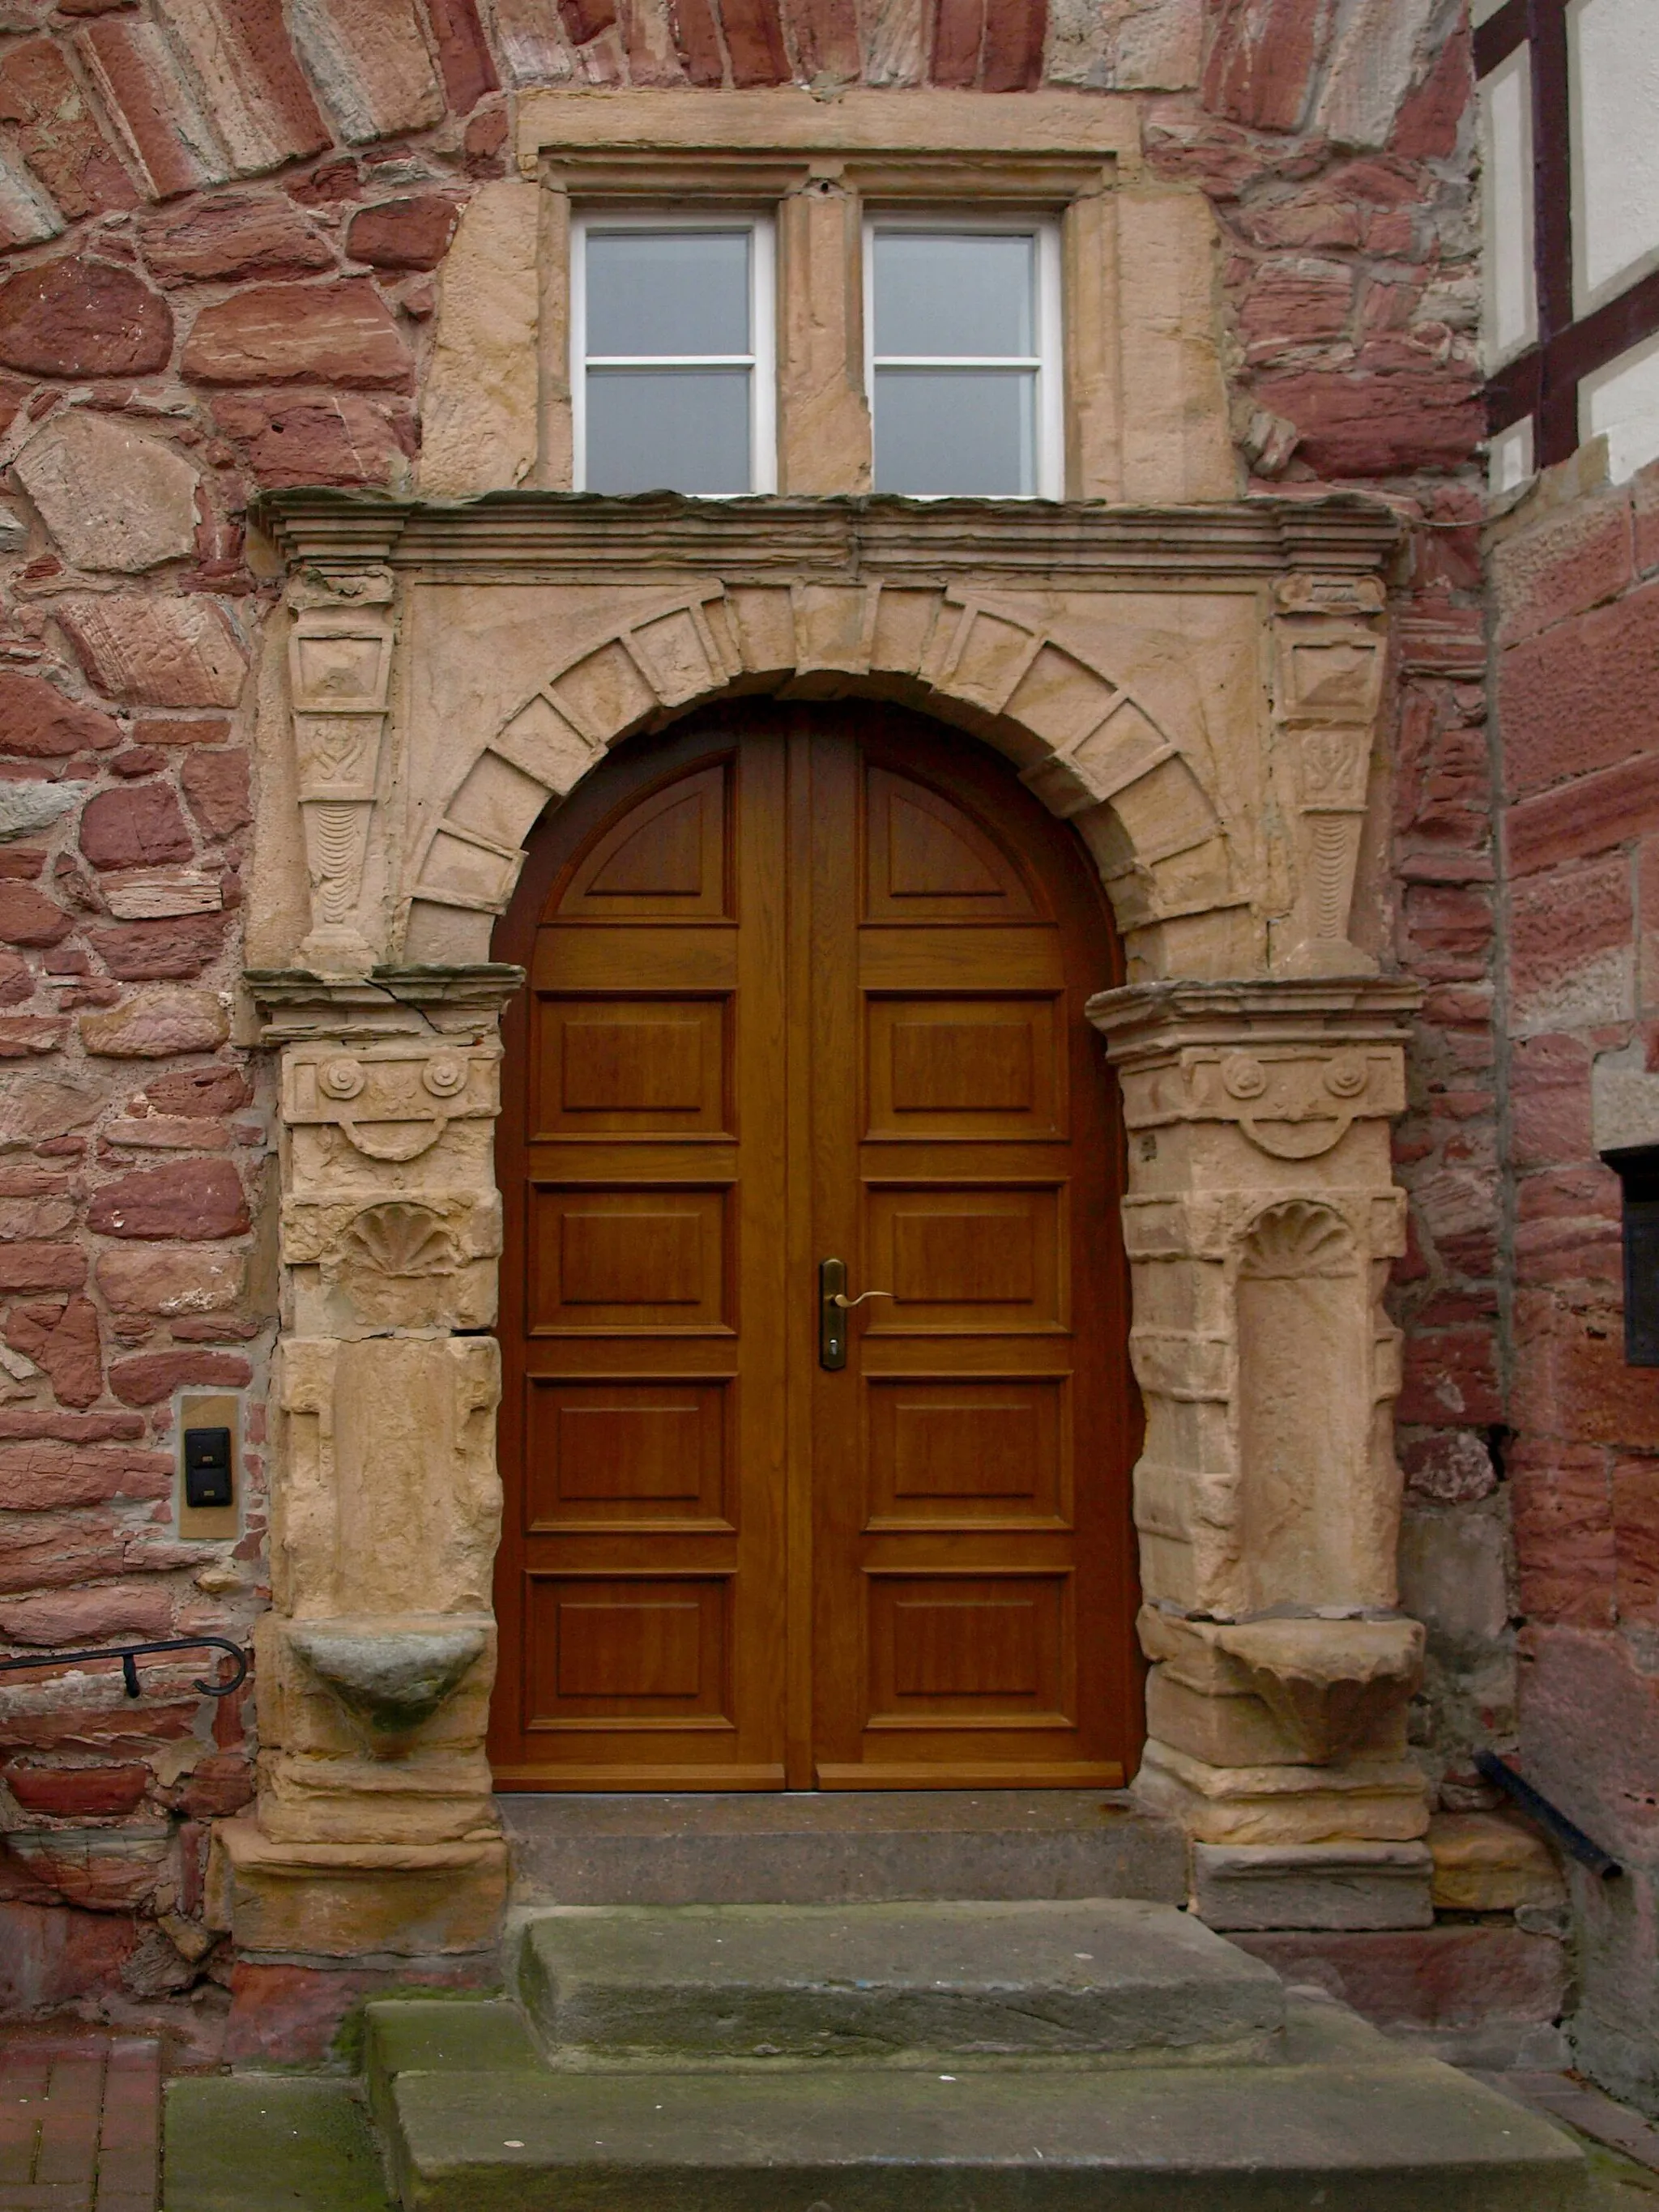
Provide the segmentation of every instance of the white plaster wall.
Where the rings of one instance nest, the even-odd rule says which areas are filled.
[[[1604,434],[1607,439],[1609,476],[1615,483],[1628,479],[1635,471],[1659,456],[1659,339],[1650,339],[1583,380],[1580,387],[1580,435],[1585,440]]]
[[[1581,315],[1624,288],[1644,268],[1659,263],[1659,14],[1652,0],[1573,0],[1568,12],[1575,185],[1575,286],[1577,310]]]
[[[1537,321],[1534,258],[1533,178],[1530,52],[1522,45],[1480,87],[1482,179],[1486,276],[1483,337],[1486,362],[1490,372],[1526,349],[1536,337]]]

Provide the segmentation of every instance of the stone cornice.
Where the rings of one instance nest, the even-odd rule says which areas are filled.
[[[437,1030],[446,1033],[492,1027],[504,1005],[525,982],[525,970],[513,964],[492,962],[468,966],[378,968],[364,977],[332,977],[303,969],[244,970],[243,981],[263,1019],[258,1042],[267,1046],[315,1037],[355,1038]]]
[[[1120,1065],[1192,1047],[1234,1047],[1255,1042],[1285,1045],[1325,1042],[1401,1044],[1410,1040],[1409,1020],[1422,1003],[1422,988],[1410,978],[1385,976],[1370,978],[1286,978],[1200,982],[1176,981],[1132,985],[1098,994],[1085,1007],[1089,1021],[1107,1037],[1110,1059]]]
[[[537,491],[502,492],[454,502],[301,488],[264,495],[253,517],[289,563],[331,573],[380,564],[434,576],[613,579],[694,574],[747,578],[939,580],[968,576],[1017,582],[1119,581],[1146,585],[1245,580],[1298,570],[1346,574],[1376,574],[1401,541],[1400,520],[1383,502],[1355,494],[1308,500],[1261,497],[1221,505],[1155,508],[1084,503],[910,501],[895,497],[695,500],[662,493],[627,499]]]

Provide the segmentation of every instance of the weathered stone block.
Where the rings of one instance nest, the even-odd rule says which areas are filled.
[[[414,416],[407,402],[371,400],[352,392],[247,397],[227,392],[215,394],[212,414],[222,432],[242,449],[252,472],[263,485],[384,483],[399,480],[407,471],[416,445]]]
[[[30,947],[43,947],[60,943],[73,927],[72,919],[64,908],[27,883],[0,880],[0,939],[11,945]]]
[[[115,1395],[128,1405],[149,1406],[161,1403],[179,1389],[192,1386],[216,1390],[244,1389],[252,1381],[252,1370],[247,1360],[238,1355],[207,1350],[183,1348],[143,1355],[115,1363],[110,1370],[109,1384]]]
[[[1436,1907],[1445,1911],[1512,1913],[1524,1905],[1550,1911],[1566,1904],[1566,1887],[1550,1848],[1536,1831],[1519,1819],[1502,1814],[1438,1813],[1431,1820],[1427,1840],[1434,1861],[1433,1898]]]
[[[55,419],[24,447],[13,466],[70,565],[95,570],[140,572],[194,552],[198,472],[182,455],[160,440],[96,414],[78,412]]]
[[[94,1266],[98,1287],[112,1310],[169,1316],[228,1311],[237,1307],[246,1287],[246,1262],[242,1255],[218,1246],[179,1244],[130,1250],[112,1249],[100,1253]]]
[[[160,1058],[188,1052],[211,1051],[225,1042],[228,1030],[227,1012],[216,994],[205,991],[155,989],[142,992],[112,1007],[87,1012],[79,1018],[78,1028],[85,1048],[94,1055],[119,1058]]]
[[[1321,1844],[1338,1841],[1414,1842],[1426,1832],[1429,1815],[1421,1772],[1411,1760],[1358,1759],[1339,1767],[1269,1765],[1242,1768],[1213,1767],[1155,1741],[1149,1742],[1133,1789],[1143,1802],[1178,1820],[1194,1840],[1221,1844]]]
[[[369,283],[343,279],[327,288],[270,285],[251,288],[202,310],[185,348],[180,368],[185,377],[210,385],[262,385],[306,382],[363,387],[406,387],[412,373],[411,361],[394,319]]]
[[[67,630],[93,682],[109,696],[145,704],[176,707],[223,707],[236,703],[246,664],[227,617],[216,602],[200,596],[173,599],[112,594],[95,597],[67,596],[55,602],[54,611]]]
[[[167,1241],[223,1237],[241,1234],[251,1225],[246,1196],[234,1168],[228,1162],[211,1160],[168,1164],[135,1172],[103,1185],[93,1194],[88,1224],[95,1233],[129,1238]]]
[[[381,269],[425,270],[438,267],[453,236],[459,212],[455,202],[434,193],[386,200],[363,209],[353,216],[346,232],[346,251],[350,258]]]
[[[215,1828],[210,1883],[240,1954],[350,1958],[386,1954],[432,1955],[483,1950],[494,1942],[506,1899],[507,1852],[500,1839],[441,1845],[280,1844],[269,1842],[251,1822],[229,1821]]]
[[[171,350],[173,323],[166,302],[131,270],[112,263],[69,255],[26,270],[0,284],[0,366],[52,377],[143,375],[166,367]]]
[[[104,1101],[95,1086],[77,1077],[10,1074],[0,1089],[0,1154],[24,1149],[85,1127],[95,1118]]]
[[[444,267],[435,349],[422,403],[422,487],[431,494],[451,496],[512,486],[525,480],[535,461],[538,448],[536,348],[538,293],[535,274],[541,192],[532,183],[514,179],[483,185],[466,209]]]
[[[143,255],[152,272],[165,283],[201,283],[301,276],[335,265],[335,257],[323,233],[285,197],[228,194],[177,212],[171,210],[149,216],[140,228]]]
[[[1285,1929],[1377,1929],[1427,1928],[1434,1923],[1430,1886],[1433,1865],[1428,1849],[1417,1843],[1343,1844],[1296,1846],[1218,1846],[1198,1842],[1193,1848],[1193,1909],[1208,1925],[1220,1930]]]
[[[1453,1925],[1414,1931],[1242,1933],[1239,1946],[1274,1966],[1289,1982],[1316,1983],[1379,2026],[1443,2029],[1480,2027],[1496,2019],[1545,2025],[1559,2019],[1567,1993],[1567,1959],[1560,1942],[1503,1926],[1486,1928]]]
[[[155,866],[192,859],[194,848],[175,794],[167,785],[149,782],[99,792],[82,810],[79,840],[82,854],[97,869],[118,869]]]
[[[126,923],[96,928],[89,933],[93,945],[111,975],[121,980],[135,981],[184,978],[198,975],[220,952],[226,933],[226,917],[217,911]]]

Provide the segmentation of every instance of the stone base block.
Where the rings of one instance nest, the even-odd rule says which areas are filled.
[[[1193,1850],[1193,1911],[1212,1929],[1228,1931],[1281,1929],[1398,1929],[1426,1928],[1434,1924],[1431,1887],[1434,1862],[1422,1844],[1387,1844],[1227,1847],[1199,1843]]]
[[[1427,1843],[1434,1860],[1433,1902],[1443,1911],[1512,1913],[1525,1906],[1549,1912],[1566,1905],[1566,1887],[1553,1854],[1540,1835],[1524,1822],[1501,1814],[1437,1814],[1431,1822]]]
[[[270,1839],[251,1821],[228,1821],[216,1829],[209,1875],[210,1911],[216,1925],[230,1929],[238,1954],[350,1959],[445,1955],[489,1951],[497,1939],[507,1893],[507,1853],[499,1837],[441,1845],[301,1844]]]
[[[1559,2025],[1568,1993],[1568,1958],[1561,1941],[1498,1924],[1441,1925],[1418,1931],[1291,1931],[1236,1934],[1231,1940],[1274,1967],[1288,1984],[1320,1986],[1391,2035],[1455,2063],[1496,2067],[1559,2063]]]
[[[278,1753],[261,1759],[258,1823],[263,1834],[285,1844],[358,1844],[367,1836],[398,1849],[477,1842],[495,1826],[489,1771],[483,1754],[417,1753],[406,1760],[320,1759]]]
[[[1412,1843],[1424,1837],[1430,1816],[1422,1773],[1410,1759],[1366,1759],[1322,1766],[1220,1766],[1209,1765],[1153,1738],[1147,1744],[1133,1792],[1142,1802],[1179,1820],[1194,1842],[1230,1845],[1273,1845],[1361,1842]]]

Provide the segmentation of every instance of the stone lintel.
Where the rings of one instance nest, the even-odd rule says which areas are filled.
[[[652,88],[575,92],[547,88],[526,93],[518,107],[517,150],[521,168],[535,169],[538,157],[629,149],[672,155],[767,149],[796,153],[1090,156],[1099,161],[1115,155],[1139,155],[1141,104],[1133,96],[1054,88],[1024,93],[1015,101],[988,101],[970,90],[852,88],[827,100],[801,86],[723,91],[714,99]]]
[[[262,495],[254,515],[285,561],[329,574],[380,566],[442,571],[646,577],[688,572],[738,579],[908,577],[1023,579],[1042,586],[1073,580],[1143,588],[1164,580],[1250,581],[1295,570],[1370,576],[1385,566],[1401,535],[1398,520],[1381,501],[1354,493],[1305,501],[1266,497],[1165,507],[1096,501],[911,501],[895,495],[756,496],[712,502],[662,492],[627,498],[525,489],[451,501],[305,488]]]

